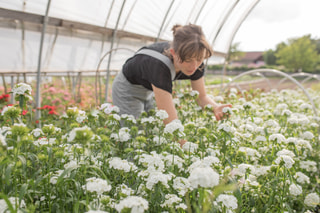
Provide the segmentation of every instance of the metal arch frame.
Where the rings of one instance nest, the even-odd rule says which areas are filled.
[[[225,15],[223,19],[219,25],[218,30],[215,35],[211,43],[211,46],[214,47],[216,40],[222,29],[225,23],[230,16],[232,12],[239,2],[241,0],[237,0],[229,9],[227,13]],[[208,60],[207,58],[206,62],[206,66],[207,66]],[[225,57],[227,57],[227,53]]]
[[[195,25],[197,23],[198,19],[204,8],[207,3],[207,0],[205,0],[202,4],[200,10],[199,10],[197,15],[194,21]]]
[[[226,59],[230,53],[230,46],[232,45],[232,41],[233,41],[236,34],[240,27],[244,21],[254,8],[259,2],[261,0],[255,0],[250,7],[248,7],[247,11],[243,13],[242,18],[241,16],[238,22],[235,26],[230,38],[226,46],[228,47],[227,54],[225,56],[225,62],[222,70],[221,71],[221,81],[222,83],[224,82],[224,78],[227,64],[226,63]],[[222,84],[221,85],[222,88]]]
[[[167,29],[169,25],[170,22],[167,22],[164,26],[160,35],[159,38],[160,40],[160,38]],[[170,21],[176,12],[178,8],[178,7],[179,6],[175,7],[175,11],[174,9],[170,17],[169,18]],[[181,1],[177,3],[178,5],[184,0],[179,0]]]
[[[303,73],[303,72],[301,73],[296,73],[289,75],[292,77],[307,76],[304,80],[301,81],[301,85],[302,84],[311,79],[315,79],[319,81],[320,81],[320,77],[314,74],[307,73]],[[284,82],[286,79],[287,78],[283,78],[277,85],[277,86]]]
[[[218,30],[213,39],[211,43],[211,44],[213,47],[215,43],[217,38],[221,31],[225,23],[231,14],[235,7],[236,7],[240,0],[237,0],[229,9],[227,13],[225,15],[223,19],[219,25]]]
[[[113,33],[112,39],[111,42],[110,50],[114,49],[113,48],[114,43],[115,41],[118,28],[120,19],[123,11],[124,6],[126,2],[126,0],[123,0],[123,1],[118,17]],[[109,58],[107,68],[106,82],[105,95],[105,102],[107,102],[108,98],[108,87],[110,75],[110,66],[112,55],[112,51],[111,51],[109,55]]]
[[[260,0],[256,0],[249,8],[248,6],[248,9],[239,20],[239,22],[235,25],[234,30],[231,34],[231,36],[227,46],[229,47],[227,55],[229,54],[230,47],[235,36],[240,27],[247,17],[258,3],[260,2]]]
[[[278,74],[290,80],[298,86],[302,90],[309,100],[312,105],[315,115],[318,116],[317,110],[313,101],[309,94],[301,84],[295,79],[291,76],[285,73],[278,70],[272,69],[255,69],[253,70],[247,71],[238,75],[229,82],[220,92],[221,94],[225,89],[225,88],[229,87],[231,83],[245,75],[252,74],[257,74],[257,73],[261,74],[261,72],[265,72],[274,73]],[[263,74],[262,76],[264,77]]]
[[[127,50],[134,53],[136,51],[129,48],[115,48],[113,49],[112,49],[108,51],[101,57],[96,70],[95,81],[95,87],[96,101],[96,105],[98,105],[98,96],[99,96],[100,96],[100,104],[102,99],[101,97],[101,95],[102,94],[98,95],[98,91],[97,85],[99,84],[99,88],[100,86],[100,80],[98,80],[99,76],[98,72],[99,73],[100,72],[99,69],[102,62],[105,58],[107,55],[112,54],[110,53],[121,49],[122,50]],[[106,86],[108,86],[107,84]],[[101,92],[101,89],[100,90]]]
[[[38,109],[41,107],[40,98],[40,92],[41,74],[41,70],[42,54],[44,39],[44,38],[49,17],[48,16],[51,3],[51,0],[48,0],[44,19],[43,24],[41,36],[39,52],[38,61],[37,74],[37,78],[36,97],[36,120],[39,120],[38,127],[41,127],[41,123],[40,121],[41,115],[41,111]]]
[[[176,0],[171,0],[171,2],[163,19],[161,25],[157,36],[156,41],[159,41],[161,33],[162,33],[163,27],[165,23],[171,9],[175,1]]]

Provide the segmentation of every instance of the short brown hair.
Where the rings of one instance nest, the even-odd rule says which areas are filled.
[[[196,58],[200,60],[204,57],[205,59],[210,57],[213,55],[213,51],[210,45],[206,39],[201,27],[197,25],[191,24],[190,24],[182,26],[180,25],[174,25],[172,29],[173,33],[173,41],[171,45],[171,46],[177,54],[182,62],[191,58]]]

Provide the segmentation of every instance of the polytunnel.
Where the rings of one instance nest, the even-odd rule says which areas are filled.
[[[1,47],[0,54],[0,72],[4,81],[10,77],[12,82],[20,75],[26,79],[30,76],[36,77],[39,85],[43,76],[58,75],[95,75],[98,71],[100,76],[105,77],[105,83],[108,84],[110,74],[120,70],[123,62],[139,48],[144,45],[157,41],[171,40],[172,36],[171,29],[173,25],[193,23],[201,26],[214,51],[214,55],[208,59],[207,64],[220,63],[224,61],[234,37],[241,24],[260,0],[166,0],[159,1],[151,0],[95,0],[91,1],[83,0],[70,0],[66,1],[58,0],[1,0],[0,5],[0,43]],[[39,99],[39,90],[37,93],[37,106],[40,106]],[[108,86],[104,94],[108,94]],[[37,86],[37,90],[41,87]]]

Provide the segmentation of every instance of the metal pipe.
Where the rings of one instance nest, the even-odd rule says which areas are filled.
[[[207,0],[205,0],[202,5],[195,19],[194,23],[196,24],[200,15],[201,14],[203,9],[205,6],[207,2]]]
[[[302,90],[309,100],[312,105],[314,112],[315,115],[318,116],[317,110],[312,98],[302,85],[295,79],[289,75],[285,73],[278,70],[272,69],[257,69],[249,71],[239,74],[241,75],[238,75],[229,82],[220,92],[220,93],[224,92],[225,88],[229,87],[231,84],[231,83],[245,75],[258,73],[263,72],[275,73],[280,75],[290,80],[298,86]]]
[[[156,41],[159,41],[160,36],[164,25],[170,11],[172,7],[175,0],[172,0],[171,3],[168,8],[166,13],[164,17],[158,33]]]
[[[39,108],[41,107],[40,98],[40,92],[41,74],[41,70],[42,52],[43,46],[45,33],[47,24],[48,22],[48,17],[51,1],[52,0],[48,0],[46,11],[43,23],[41,38],[40,43],[39,53],[38,60],[37,74],[37,78],[36,97],[36,120],[38,120],[39,121],[38,126],[39,127],[41,127],[41,122],[39,120],[41,118],[41,114]]]
[[[124,6],[126,2],[126,0],[124,0],[121,8],[119,14],[116,24],[115,29],[114,27],[113,35],[112,37],[110,50],[114,49],[113,48],[113,47],[115,40],[118,28],[119,23],[123,10]],[[107,102],[108,98],[108,87],[110,75],[110,65],[112,56],[112,52],[110,52],[109,57],[107,68],[106,84],[105,91],[105,102]]]
[[[248,9],[244,14],[239,20],[239,21],[235,27],[234,26],[234,30],[231,34],[231,36],[228,42],[227,43],[228,51],[226,56],[225,59],[229,56],[230,52],[230,47],[235,36],[241,25],[249,14],[250,14],[253,9],[257,4],[260,0],[256,0],[252,5],[248,7]],[[225,74],[225,72],[227,64],[225,62],[224,65],[222,72],[222,79],[221,84],[223,84],[223,77]],[[221,87],[222,89],[222,86]]]

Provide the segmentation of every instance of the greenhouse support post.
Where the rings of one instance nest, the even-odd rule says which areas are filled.
[[[124,0],[121,8],[119,13],[115,28],[114,28],[111,44],[110,50],[114,49],[113,48],[113,47],[117,32],[119,23],[123,10],[124,6],[126,2],[126,0]],[[106,84],[105,93],[105,102],[109,101],[108,100],[108,90],[110,74],[110,65],[112,56],[112,52],[110,52],[109,57],[107,68]]]
[[[43,46],[45,33],[47,24],[48,22],[48,15],[50,7],[51,1],[52,0],[48,0],[46,11],[43,23],[41,38],[40,43],[39,54],[38,61],[37,74],[37,78],[36,97],[36,120],[39,120],[38,126],[41,127],[41,121],[40,123],[41,114],[39,109],[41,106],[40,99],[41,91],[40,93],[41,75],[41,70],[42,52]]]

